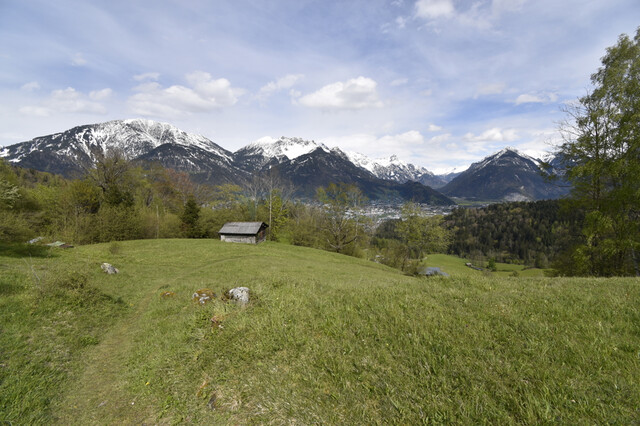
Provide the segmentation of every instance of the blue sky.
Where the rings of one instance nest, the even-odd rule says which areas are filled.
[[[307,0],[161,1],[134,0],[80,1],[0,0],[0,145],[8,145],[80,125],[117,119],[142,117],[171,123],[186,131],[201,134],[232,151],[258,139],[297,136],[378,158],[396,154],[402,159],[438,172],[463,167],[509,145],[531,155],[542,155],[557,138],[556,126],[563,118],[562,105],[585,94],[605,52],[623,32],[632,36],[640,24],[639,0],[397,0],[311,1]]]

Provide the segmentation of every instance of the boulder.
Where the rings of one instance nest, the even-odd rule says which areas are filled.
[[[231,300],[235,301],[243,305],[248,303],[250,298],[249,294],[250,292],[249,288],[245,287],[235,287],[237,288],[230,289],[227,293],[227,297]]]
[[[108,263],[102,263],[101,267],[104,272],[108,274],[115,274],[119,273],[119,270],[112,265]]]

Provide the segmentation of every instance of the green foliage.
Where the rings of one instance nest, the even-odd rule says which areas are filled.
[[[339,253],[343,253],[354,250],[352,246],[363,236],[363,227],[361,213],[361,206],[365,199],[360,189],[353,185],[341,183],[338,184],[332,183],[325,188],[318,188],[316,195],[316,199],[323,204],[325,214],[321,218],[319,226],[324,235],[325,241],[328,248]]]
[[[459,256],[470,258],[475,264],[482,265],[486,258],[491,257],[500,262],[517,263],[540,267],[546,267],[549,261],[554,262],[559,255],[578,241],[583,215],[579,209],[563,209],[559,201],[549,200],[545,201],[504,203],[495,204],[479,208],[458,208],[445,218],[443,225],[453,233],[450,252]]]
[[[141,216],[136,208],[124,205],[115,205],[105,204],[100,209],[96,217],[97,233],[97,241],[121,241],[141,238],[143,234]]]
[[[189,196],[185,205],[182,213],[180,217],[184,234],[188,238],[198,238],[202,236],[202,232],[199,225],[200,207],[193,196]]]
[[[497,270],[496,260],[494,258],[490,258],[487,263],[487,265],[486,267],[489,271],[496,272]]]
[[[446,252],[449,244],[449,234],[441,225],[442,217],[436,216],[424,216],[418,205],[411,203],[406,203],[402,209],[402,221],[397,224],[396,231],[401,239],[404,241],[413,257],[419,259],[429,253]]]
[[[602,60],[602,66],[591,77],[594,89],[565,110],[568,117],[560,129],[565,142],[558,148],[566,167],[566,177],[573,185],[572,196],[575,206],[585,211],[587,216],[583,229],[584,239],[574,246],[570,264],[560,264],[563,273],[575,273],[600,276],[627,275],[640,275],[637,253],[640,249],[640,34],[639,27],[634,39],[622,34],[615,46],[610,47]]]
[[[323,211],[319,208],[301,203],[294,203],[290,209],[291,219],[289,223],[289,227],[291,235],[291,243],[295,245],[317,248],[324,247],[323,241],[319,232]]]

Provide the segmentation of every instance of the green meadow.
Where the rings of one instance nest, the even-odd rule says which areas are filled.
[[[162,424],[187,423],[220,424],[284,423],[361,424],[481,423],[496,424],[631,424],[640,422],[640,280],[632,278],[592,279],[543,277],[541,271],[519,271],[519,277],[512,277],[513,269],[498,263],[498,273],[474,271],[464,266],[465,260],[443,255],[428,256],[427,263],[451,274],[450,278],[416,278],[372,262],[318,250],[274,243],[253,246],[222,243],[216,240],[143,240],[60,249],[0,245],[0,424]],[[252,299],[245,307],[221,299],[226,289],[238,286],[250,287]],[[202,305],[192,300],[193,292],[210,288],[218,297]],[[99,267],[105,261],[121,270],[117,275],[106,275]]]

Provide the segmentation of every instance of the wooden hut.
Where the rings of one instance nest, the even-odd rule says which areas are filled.
[[[254,244],[258,244],[266,239],[266,230],[269,226],[263,222],[228,222],[218,231],[221,241]]]

